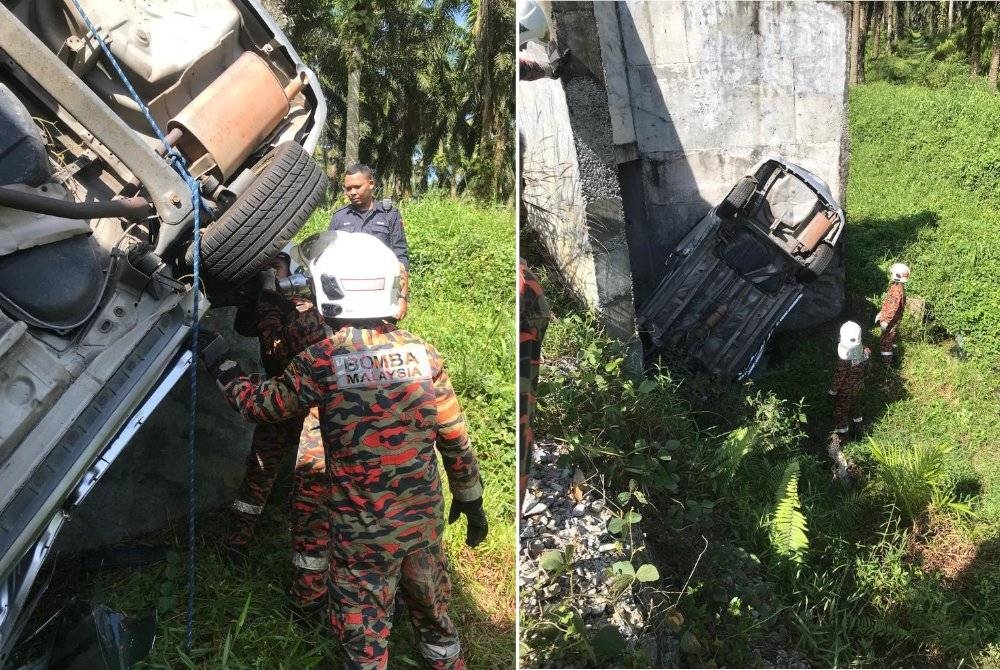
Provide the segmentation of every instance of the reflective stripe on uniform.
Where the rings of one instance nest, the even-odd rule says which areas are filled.
[[[292,561],[295,566],[302,569],[312,571],[326,571],[329,567],[329,558],[326,556],[309,556],[298,552],[294,552]]]
[[[263,509],[263,506],[253,505],[237,499],[233,503],[233,507],[236,511],[247,514],[256,515],[260,515]]]
[[[420,650],[425,659],[429,661],[434,661],[451,659],[457,657],[461,652],[461,647],[460,643],[457,639],[453,642],[445,645],[437,644],[421,641],[420,645]]]

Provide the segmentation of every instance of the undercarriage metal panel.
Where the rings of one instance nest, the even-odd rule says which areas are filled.
[[[782,318],[802,294],[798,285],[790,284],[775,294],[765,293],[743,278],[717,257],[713,244],[703,244],[689,255],[663,281],[637,315],[640,330],[647,332],[655,349],[668,348],[681,352],[706,371],[727,378],[743,377],[752,370],[747,369],[751,359],[766,341],[777,324],[776,317]]]
[[[121,159],[147,189],[161,221],[167,224],[179,224],[187,220],[192,212],[188,186],[175,171],[166,167],[165,162],[109,108],[95,94],[4,6],[0,3],[0,44],[3,50],[31,77],[73,116],[85,122],[89,131],[111,151]]]
[[[0,574],[5,574],[20,556],[54,511],[59,507],[101,450],[147,394],[175,354],[182,347],[189,330],[184,310],[179,306],[163,316],[138,344],[77,417],[66,429],[61,439],[32,471],[28,480],[0,510]],[[62,401],[73,402],[72,394],[67,391]]]
[[[0,665],[4,662],[9,649],[17,639],[20,631],[33,608],[33,603],[28,602],[29,593],[64,521],[68,518],[70,509],[81,503],[140,428],[193,363],[194,357],[190,351],[182,351],[168,371],[159,380],[152,391],[78,483],[63,507],[57,509],[41,533],[11,572],[0,578]]]

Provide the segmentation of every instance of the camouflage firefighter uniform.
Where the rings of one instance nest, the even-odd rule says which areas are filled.
[[[905,285],[900,282],[892,282],[883,301],[881,311],[881,322],[886,324],[883,328],[880,343],[880,352],[883,360],[893,358],[899,323],[902,319],[906,300],[905,295]]]
[[[848,432],[851,419],[857,426],[863,421],[858,411],[857,402],[863,388],[864,378],[871,351],[865,346],[863,358],[857,361],[838,359],[836,365],[834,376],[829,392],[834,398],[834,420],[835,432],[842,434]]]
[[[519,465],[520,479],[519,492],[523,500],[531,462],[531,453],[534,436],[532,428],[541,359],[542,342],[550,317],[550,311],[538,279],[528,268],[524,261],[520,259],[518,271],[519,315],[519,394],[518,402],[519,413]]]
[[[247,471],[233,504],[233,524],[228,540],[230,547],[244,550],[253,537],[255,526],[273,486],[283,457],[298,445],[291,507],[294,577],[288,594],[297,605],[306,606],[320,602],[326,595],[326,575],[328,570],[329,522],[324,508],[325,464],[322,442],[318,438],[318,417],[296,417],[279,423],[258,425],[255,429],[246,463]],[[297,298],[288,299],[272,291],[264,291],[258,303],[239,309],[235,325],[238,333],[258,336],[264,370],[270,375],[280,374],[292,356],[326,336],[322,319],[310,301]]]
[[[283,373],[261,383],[244,375],[233,361],[224,361],[216,373],[227,400],[252,422],[278,422],[318,407],[329,478],[329,508],[332,527],[330,578],[331,627],[344,646],[347,668],[370,670],[386,668],[395,594],[399,588],[418,638],[420,650],[432,667],[441,669],[464,668],[456,629],[447,613],[450,585],[443,545],[443,499],[434,446],[440,451],[455,501],[481,500],[483,489],[476,457],[469,443],[463,414],[438,351],[416,336],[385,323],[374,329],[345,327],[293,358]]]

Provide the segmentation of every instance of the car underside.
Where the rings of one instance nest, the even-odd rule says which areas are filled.
[[[238,293],[285,246],[323,198],[327,179],[311,156],[325,122],[325,103],[316,79],[256,0],[153,0],[137,4],[97,0],[20,0],[0,3],[0,662],[4,661],[30,606],[30,588],[64,518],[88,491],[192,361],[187,342],[194,315],[194,197],[177,163],[185,164],[200,196],[202,311]],[[144,108],[165,136],[169,150],[148,121]]]
[[[744,379],[753,372],[773,331],[801,300],[805,286],[825,273],[834,258],[846,217],[824,182],[808,170],[773,156],[760,162],[734,186],[728,195],[696,224],[668,257],[663,277],[650,298],[636,312],[648,362],[665,353],[681,359],[691,367],[725,379]]]

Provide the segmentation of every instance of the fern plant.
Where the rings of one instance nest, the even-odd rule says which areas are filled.
[[[869,452],[875,464],[874,475],[868,486],[872,491],[886,495],[906,520],[913,520],[933,502],[938,506],[947,507],[957,504],[950,496],[946,466],[951,447],[939,444],[917,444],[906,447],[895,445],[884,445],[874,440],[869,440]]]
[[[777,555],[797,563],[802,563],[809,544],[806,519],[802,512],[798,492],[798,483],[800,472],[798,459],[791,459],[786,465],[775,492],[775,505],[769,525],[769,535],[772,548]]]
[[[722,442],[716,454],[714,464],[714,475],[720,479],[722,484],[727,484],[731,481],[744,458],[752,451],[758,443],[757,436],[757,430],[752,426],[742,426],[730,432]]]

